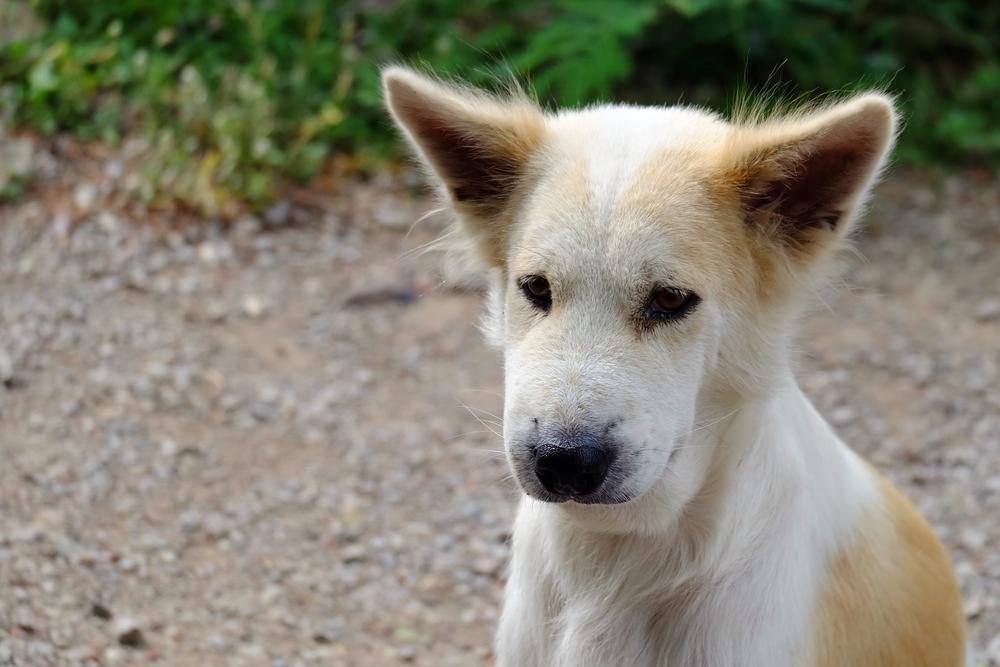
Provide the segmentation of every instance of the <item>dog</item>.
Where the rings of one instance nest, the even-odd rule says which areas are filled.
[[[522,92],[493,95],[395,66],[382,70],[385,100],[392,116],[432,175],[491,279],[488,330],[503,349],[505,370],[504,444],[510,466],[522,494],[512,539],[512,557],[494,652],[499,667],[958,666],[965,660],[964,622],[958,590],[946,551],[913,504],[839,439],[795,383],[790,351],[796,319],[830,277],[895,140],[898,124],[893,98],[876,91],[769,116],[748,108],[730,120],[699,108],[609,105],[547,113]]]

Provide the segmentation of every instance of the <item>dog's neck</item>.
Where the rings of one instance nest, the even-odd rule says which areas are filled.
[[[716,577],[738,568],[749,559],[760,558],[762,552],[785,542],[774,535],[796,533],[792,540],[824,541],[836,532],[836,525],[849,523],[852,511],[868,493],[858,488],[860,461],[842,444],[788,374],[787,381],[764,397],[717,399],[700,411],[698,425],[670,464],[678,468],[643,497],[621,506],[539,505],[538,511],[547,514],[558,543],[561,537],[570,560],[589,560],[586,554],[599,554],[602,550],[635,549],[637,541],[657,551],[662,570],[660,576],[676,576],[679,584],[704,576]]]

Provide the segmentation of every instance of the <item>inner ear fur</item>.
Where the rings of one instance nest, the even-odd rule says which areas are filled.
[[[502,263],[502,249],[508,221],[503,220],[512,200],[524,183],[529,160],[541,142],[545,127],[544,115],[534,102],[517,93],[502,98],[464,87],[442,83],[404,68],[390,67],[383,71],[382,78],[386,103],[393,117],[423,161],[438,180],[466,228],[480,245],[486,259],[495,266]]]
[[[820,111],[796,115],[737,129],[737,160],[730,182],[735,182],[742,212],[748,225],[774,234],[792,250],[809,250],[820,237],[846,234],[857,211],[883,166],[895,136],[896,116],[891,99],[881,94],[865,94]]]

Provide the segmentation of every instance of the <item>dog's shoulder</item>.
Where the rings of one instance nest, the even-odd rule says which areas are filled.
[[[964,664],[965,638],[960,596],[946,551],[916,508],[893,484],[873,469],[869,469],[879,490],[875,506],[869,508],[850,540],[838,550],[828,566],[814,620],[814,664],[818,667],[834,667],[843,665],[880,667],[957,666]]]

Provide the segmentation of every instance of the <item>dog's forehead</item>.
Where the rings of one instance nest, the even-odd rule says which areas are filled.
[[[603,166],[615,166],[615,173],[634,169],[656,154],[671,149],[680,153],[703,152],[726,140],[731,126],[719,116],[701,109],[684,107],[640,107],[621,105],[609,105],[576,111],[565,111],[549,118],[547,125],[549,146],[554,153],[583,154],[592,157],[590,161],[598,170]],[[592,174],[599,180],[615,175],[596,171]]]
[[[712,236],[712,209],[703,187],[707,165],[720,143],[725,141],[728,126],[718,118],[701,111],[677,108],[604,107],[596,109],[561,114],[551,121],[549,142],[538,166],[539,181],[523,212],[519,247],[515,248],[515,268],[525,271],[550,270],[608,269],[604,273],[659,275],[698,268],[689,265],[704,253],[702,247]]]

